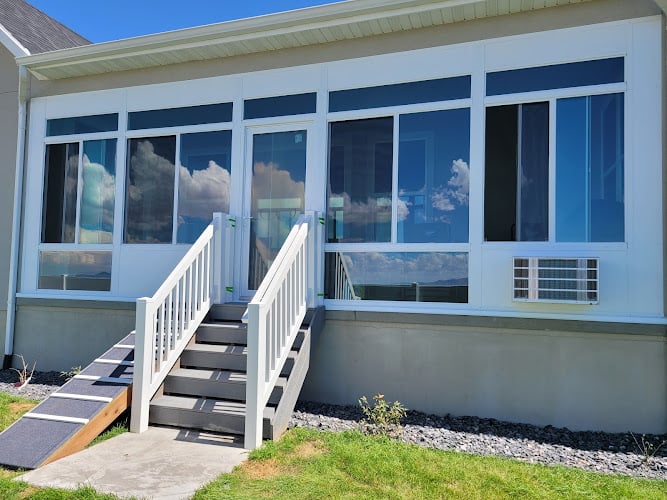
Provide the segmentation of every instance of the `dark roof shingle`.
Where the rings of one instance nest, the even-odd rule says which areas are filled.
[[[90,44],[91,42],[23,0],[0,0],[0,24],[32,54]]]

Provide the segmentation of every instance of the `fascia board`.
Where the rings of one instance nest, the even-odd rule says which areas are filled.
[[[667,14],[667,0],[654,0],[656,4],[660,7],[664,14]]]

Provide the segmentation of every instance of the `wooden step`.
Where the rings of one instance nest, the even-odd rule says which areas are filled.
[[[245,401],[247,376],[245,372],[238,372],[226,370],[213,370],[176,368],[165,379],[164,394],[176,395],[195,396],[219,399],[227,399],[237,401]],[[287,377],[280,377],[269,399],[269,404],[278,404],[283,394],[287,381]]]
[[[221,433],[244,434],[246,408],[245,403],[213,399],[163,395],[151,401],[149,421],[153,424],[164,425],[168,426],[202,430]],[[268,439],[271,435],[271,421],[275,411],[273,407],[267,406],[264,410],[263,435]]]

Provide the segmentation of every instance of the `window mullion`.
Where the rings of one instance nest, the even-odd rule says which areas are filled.
[[[74,231],[74,243],[78,244],[80,237],[80,227],[81,209],[83,189],[83,165],[84,145],[84,141],[79,141],[78,169],[77,176],[76,210],[75,226]]]
[[[557,121],[556,110],[557,99],[553,98],[549,100],[549,148],[548,191],[549,201],[548,206],[549,210],[548,215],[548,242],[556,242],[556,153],[557,130],[556,125]]]
[[[173,215],[172,222],[172,243],[177,243],[178,219],[179,188],[180,180],[180,160],[181,138],[181,134],[177,132],[176,137],[174,179]]]
[[[393,119],[393,137],[392,160],[392,209],[391,232],[391,242],[396,244],[397,240],[398,210],[398,174],[399,142],[400,125],[399,114],[395,112]]]

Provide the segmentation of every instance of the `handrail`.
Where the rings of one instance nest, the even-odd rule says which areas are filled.
[[[317,271],[309,267],[309,262],[313,262],[315,222],[315,214],[311,213],[301,216],[296,222],[247,309],[248,320],[247,335],[247,372],[245,438],[244,446],[247,450],[256,448],[261,444],[263,429],[263,411],[282,369],[306,314],[309,289],[309,283],[313,283],[312,276]],[[311,296],[315,290],[310,290]]]
[[[212,286],[218,281],[220,260],[212,255],[220,255],[223,214],[215,213],[212,221],[165,280],[152,297],[137,298],[132,406],[130,426],[131,432],[142,432],[147,429],[149,403],[210,309],[212,290],[215,295],[221,292]]]

